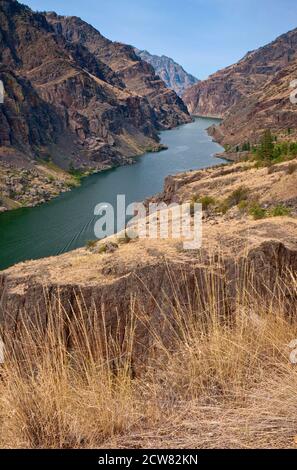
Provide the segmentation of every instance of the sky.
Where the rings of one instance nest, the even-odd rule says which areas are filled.
[[[55,11],[60,14],[79,16],[97,28],[102,34],[110,39],[130,44],[158,55],[167,55],[179,63],[189,72],[202,80],[216,71],[237,61],[249,51],[264,45],[286,32],[297,27],[297,0],[61,0],[20,0],[34,10],[43,11]]]

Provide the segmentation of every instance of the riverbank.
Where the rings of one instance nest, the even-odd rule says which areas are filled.
[[[81,179],[79,186],[67,191],[51,201],[33,208],[22,208],[16,211],[9,211],[0,215],[0,270],[23,260],[40,258],[66,252],[85,245],[88,240],[94,239],[94,226],[95,222],[94,209],[98,203],[104,202],[116,207],[116,194],[126,194],[126,204],[137,201],[142,201],[161,191],[166,177],[188,170],[208,167],[219,164],[213,155],[223,149],[207,135],[206,130],[214,121],[205,119],[197,119],[193,122],[167,131],[162,131],[160,135],[160,144],[169,148],[159,153],[148,153],[133,159],[134,164],[121,166]]]
[[[8,163],[0,162],[0,212],[17,209],[24,207],[34,207],[50,200],[78,185],[77,178],[59,168],[51,163],[36,162],[36,165],[29,165],[22,167],[16,167]]]
[[[219,115],[212,115],[204,114],[206,115],[201,114],[197,115],[196,114],[192,114],[193,117],[196,118],[202,118],[215,120],[222,121],[223,117],[224,116],[217,114]]]
[[[225,160],[229,162],[233,162],[234,163],[238,162],[243,161],[248,158],[251,153],[251,152],[244,151],[244,152],[238,151],[240,152],[235,152],[223,151],[225,152],[220,152],[215,154],[214,157]]]
[[[9,163],[7,157],[5,162],[0,160],[0,213],[21,208],[31,208],[45,203],[55,198],[61,194],[70,191],[81,184],[82,179],[94,174],[101,173],[123,165],[130,165],[134,163],[137,158],[142,156],[149,152],[154,153],[158,153],[167,149],[162,143],[146,148],[140,153],[132,157],[122,158],[121,163],[107,164],[96,164],[96,168],[87,168],[65,171],[50,160],[28,161],[26,165],[22,166],[17,166]]]

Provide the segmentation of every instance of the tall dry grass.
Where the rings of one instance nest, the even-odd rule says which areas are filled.
[[[287,293],[281,280],[275,280],[279,288],[262,295],[254,286],[254,278],[247,275],[235,293],[230,310],[230,298],[222,292],[215,277],[210,274],[204,286],[205,290],[203,298],[188,290],[188,301],[181,299],[178,289],[173,288],[171,298],[165,296],[161,305],[156,301],[157,321],[140,308],[141,302],[132,301],[124,322],[121,317],[110,329],[108,314],[99,305],[91,311],[86,308],[82,299],[77,299],[78,308],[69,315],[57,301],[58,308],[48,307],[46,324],[30,321],[30,315],[24,316],[14,331],[4,331],[6,353],[0,380],[0,447],[67,448],[116,446],[137,447],[294,447],[297,433],[297,375],[295,366],[290,363],[288,344],[297,337],[297,318],[287,312]],[[297,295],[297,279],[292,273],[290,279],[291,298]],[[195,290],[200,290],[198,281]]]

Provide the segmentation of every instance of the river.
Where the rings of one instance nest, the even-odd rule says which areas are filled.
[[[150,196],[161,191],[166,176],[192,169],[200,169],[221,163],[213,157],[214,153],[223,151],[222,147],[211,139],[206,132],[206,128],[215,123],[216,119],[196,118],[194,122],[179,127],[172,130],[161,132],[161,142],[169,148],[159,153],[148,153],[136,159],[136,164],[120,167],[87,177],[82,182],[81,186],[61,195],[50,202],[34,208],[24,208],[13,211],[6,212],[0,215],[0,269],[4,269],[18,262],[30,259],[35,259],[63,253],[85,245],[87,241],[95,238],[94,231],[95,220],[94,211],[96,204],[104,202],[116,205],[116,194],[125,194],[127,204],[136,201],[141,201]]]

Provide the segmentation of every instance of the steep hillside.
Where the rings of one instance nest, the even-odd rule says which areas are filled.
[[[186,90],[183,98],[192,114],[224,117],[227,111],[242,98],[258,90],[271,78],[278,72],[285,68],[297,58],[297,28],[281,36],[271,43],[254,51],[247,53],[245,57],[235,64],[217,72],[209,77],[208,79],[198,83]]]
[[[157,74],[165,83],[168,88],[172,88],[179,96],[182,96],[186,89],[193,85],[199,81],[197,78],[190,74],[185,71],[182,66],[177,63],[172,59],[164,55],[160,56],[150,54],[148,51],[143,50],[135,49],[136,54],[143,60],[151,64],[154,68]]]
[[[61,23],[53,25],[47,20],[59,18],[52,14],[47,16],[33,11],[15,1],[2,0],[0,4],[0,46],[1,76],[5,89],[5,101],[0,107],[1,130],[0,135],[0,163],[19,169],[36,170],[36,162],[51,160],[60,167],[67,169],[74,167],[86,171],[101,169],[127,162],[129,158],[143,152],[148,148],[159,148],[157,131],[190,121],[190,117],[182,101],[156,77],[152,68],[136,57],[132,49],[123,45],[118,46],[102,37],[97,31],[84,23],[84,27],[93,31],[94,37],[87,35],[90,40],[102,39],[104,52],[102,59],[94,52],[99,46],[94,43],[94,49],[64,33]],[[0,206],[6,204],[3,195],[7,188],[1,188]],[[69,19],[70,24],[79,23],[80,19]],[[13,198],[15,192],[13,187],[9,198]],[[105,44],[110,44],[110,51],[106,49]],[[83,27],[78,29],[83,36]],[[104,61],[104,54],[110,58]]]
[[[183,102],[173,91],[166,88],[164,84],[155,73],[154,68],[139,58],[135,53],[133,47],[120,43],[110,41],[104,37],[94,28],[79,18],[75,17],[63,17],[49,12],[47,19],[57,32],[63,35],[67,42],[77,45],[85,47],[96,59],[105,64],[112,70],[128,90],[142,97],[146,98],[156,114],[157,125],[161,128],[169,128],[184,122],[189,122],[189,118],[187,110]]]
[[[225,115],[223,122],[218,126],[210,128],[210,133],[220,144],[234,147],[239,146],[247,142],[251,144],[258,143],[265,129],[270,129],[274,134],[278,136],[278,140],[291,141],[297,141],[297,105],[291,102],[290,95],[295,90],[290,87],[291,82],[297,77],[297,59],[294,59],[289,65],[278,72],[261,87],[248,95],[242,98],[234,105],[230,109]]]

